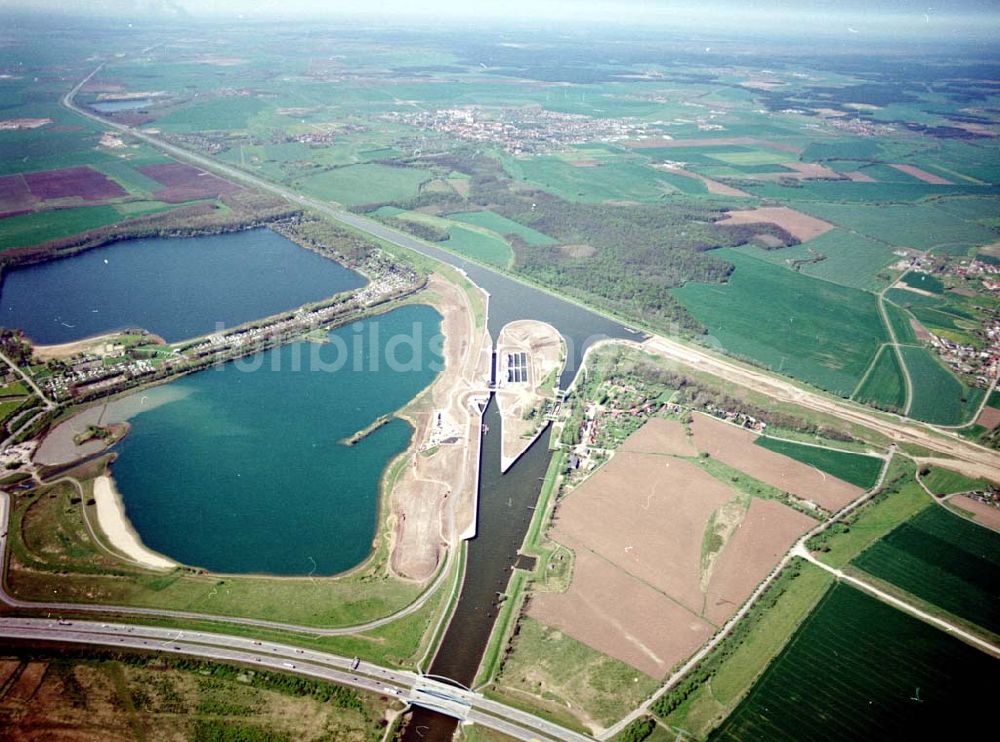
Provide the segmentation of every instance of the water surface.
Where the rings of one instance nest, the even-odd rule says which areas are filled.
[[[269,229],[258,229],[243,232],[187,238],[159,238],[123,241],[86,251],[75,256],[5,271],[0,288],[0,325],[20,328],[38,344],[63,343],[128,327],[141,327],[172,342],[210,333],[220,326],[229,327],[290,309],[365,285],[365,278],[335,262],[299,246]]]
[[[416,304],[330,332],[331,344],[295,343],[171,382],[169,400],[152,399],[158,390],[133,395],[133,399],[146,395],[152,409],[133,414],[131,433],[115,448],[120,454],[112,469],[128,515],[144,543],[150,548],[180,562],[219,572],[329,575],[354,567],[368,556],[376,532],[380,481],[387,464],[407,447],[413,430],[406,422],[396,418],[350,448],[339,441],[406,404],[433,380],[442,360],[435,350],[441,317],[430,307]],[[344,347],[352,353],[346,366],[336,371],[320,370],[317,362],[334,366]],[[411,370],[393,370],[387,362],[386,349],[395,347],[395,358]],[[404,337],[412,337],[420,355],[419,363],[409,363],[412,356]],[[361,342],[362,355],[353,354]]]

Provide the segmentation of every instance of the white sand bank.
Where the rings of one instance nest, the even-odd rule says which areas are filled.
[[[113,547],[133,560],[149,568],[168,570],[175,568],[177,563],[150,550],[143,546],[138,536],[126,518],[121,500],[110,477],[101,475],[95,479],[93,491],[97,510],[98,525]]]

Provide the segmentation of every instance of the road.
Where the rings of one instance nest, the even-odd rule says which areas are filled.
[[[56,408],[56,403],[47,398],[31,377],[26,374],[12,361],[4,353],[0,352],[0,359],[10,367],[38,396],[45,406],[48,411]]]
[[[564,740],[570,742],[586,742],[590,738],[523,711],[505,706],[470,690],[459,688],[413,672],[396,670],[360,661],[334,654],[237,636],[148,626],[41,618],[0,617],[0,638],[53,642],[140,650],[192,656],[214,661],[231,662],[314,678],[396,698],[404,703],[420,705],[495,729],[521,740]]]

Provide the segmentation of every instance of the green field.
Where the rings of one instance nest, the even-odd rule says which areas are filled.
[[[906,400],[905,382],[900,369],[896,351],[890,346],[885,344],[880,351],[877,359],[869,375],[854,395],[854,399],[883,409],[902,410]]]
[[[713,285],[690,283],[673,291],[674,296],[700,321],[728,352],[752,359],[773,369],[842,395],[850,395],[861,378],[879,346],[886,338],[872,294],[794,273],[776,265],[727,249],[713,253],[734,263],[736,269],[727,284]]]
[[[556,240],[547,235],[490,211],[475,211],[449,214],[447,218],[484,228],[503,236],[512,234],[518,236],[527,244],[538,246],[555,244]]]
[[[924,273],[910,272],[905,275],[901,280],[907,285],[915,288],[937,294],[941,294],[944,290],[944,286],[941,280],[929,274]]]
[[[45,211],[13,216],[0,220],[0,250],[37,244],[50,240],[67,237],[81,232],[115,223],[121,219],[119,212],[112,206],[102,205]]]
[[[928,473],[921,476],[921,480],[930,491],[937,495],[947,495],[957,493],[988,489],[991,483],[982,478],[974,479],[941,467],[932,467]]]
[[[818,262],[802,262],[795,269],[804,274],[847,286],[865,290],[876,290],[887,284],[887,280],[878,277],[886,267],[898,259],[885,245],[864,236],[841,229],[834,229],[814,239],[802,244],[775,250],[766,250],[756,247],[740,248],[755,257],[774,263],[791,266],[793,261],[807,261],[820,256],[824,258]]]
[[[572,165],[557,157],[538,156],[515,161],[510,167],[512,173],[567,200],[588,202],[621,201],[654,202],[663,200],[670,193],[678,189],[686,189],[690,192],[697,193],[706,191],[703,184],[694,179],[659,171],[638,162],[626,160],[588,167],[579,167]]]
[[[991,723],[992,708],[975,689],[995,687],[1000,678],[1000,666],[994,658],[918,620],[843,584],[836,584],[797,632],[788,646],[735,711],[709,739],[716,740],[838,740],[974,738]]]
[[[910,321],[911,317],[907,310],[887,300],[884,304],[885,310],[892,327],[897,342],[903,344],[908,344],[917,343],[917,337]],[[899,293],[915,295],[910,292],[903,291]]]
[[[760,435],[755,441],[757,445],[814,467],[835,477],[867,490],[877,482],[883,463],[880,458],[810,445]]]
[[[995,232],[973,221],[960,218],[930,204],[890,204],[868,205],[828,203],[815,203],[801,206],[805,211],[842,227],[855,230],[870,237],[898,247],[908,247],[924,250],[933,248],[948,252],[960,252],[972,246],[997,241]],[[873,201],[879,200],[878,194],[873,194]],[[877,188],[885,188],[881,183]]]
[[[256,97],[236,96],[238,97],[224,97],[200,102],[196,105],[184,107],[170,112],[156,120],[156,126],[171,131],[243,130],[249,126],[251,118],[267,107],[267,103]]]
[[[427,171],[376,164],[360,164],[330,170],[304,178],[298,184],[302,190],[312,196],[350,206],[362,204],[399,201],[411,198],[417,194],[421,185],[432,177]]]
[[[710,158],[729,164],[739,166],[770,165],[774,165],[789,161],[793,161],[797,158],[791,153],[767,149],[750,149],[746,151],[728,151],[707,153]]]
[[[997,596],[1000,592],[1000,534],[970,522],[939,507],[925,509],[878,541],[852,561],[855,566],[922,599],[994,632],[1000,631],[1000,612],[997,605]]]
[[[903,347],[901,350],[913,384],[913,396],[909,415],[916,419],[939,424],[954,425],[964,423],[976,409],[984,394],[983,389],[966,387],[955,376],[940,363],[932,351],[923,347]]]
[[[475,259],[502,267],[507,267],[513,257],[513,252],[508,243],[498,236],[462,227],[454,226],[449,228],[449,239],[437,244]]]

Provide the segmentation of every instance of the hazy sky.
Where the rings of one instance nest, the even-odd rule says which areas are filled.
[[[47,12],[82,13],[109,13],[121,16],[145,15],[206,17],[221,16],[250,18],[272,16],[288,18],[339,14],[419,17],[430,21],[479,18],[507,18],[520,21],[597,21],[675,26],[724,21],[737,25],[744,22],[755,26],[794,30],[796,22],[820,28],[834,24],[854,28],[857,32],[885,30],[887,24],[897,24],[901,30],[910,29],[923,35],[932,35],[937,31],[952,33],[963,26],[982,34],[991,28],[1000,29],[1000,2],[993,0],[572,0],[258,0],[251,2],[247,0],[0,0],[0,9],[29,9]]]

